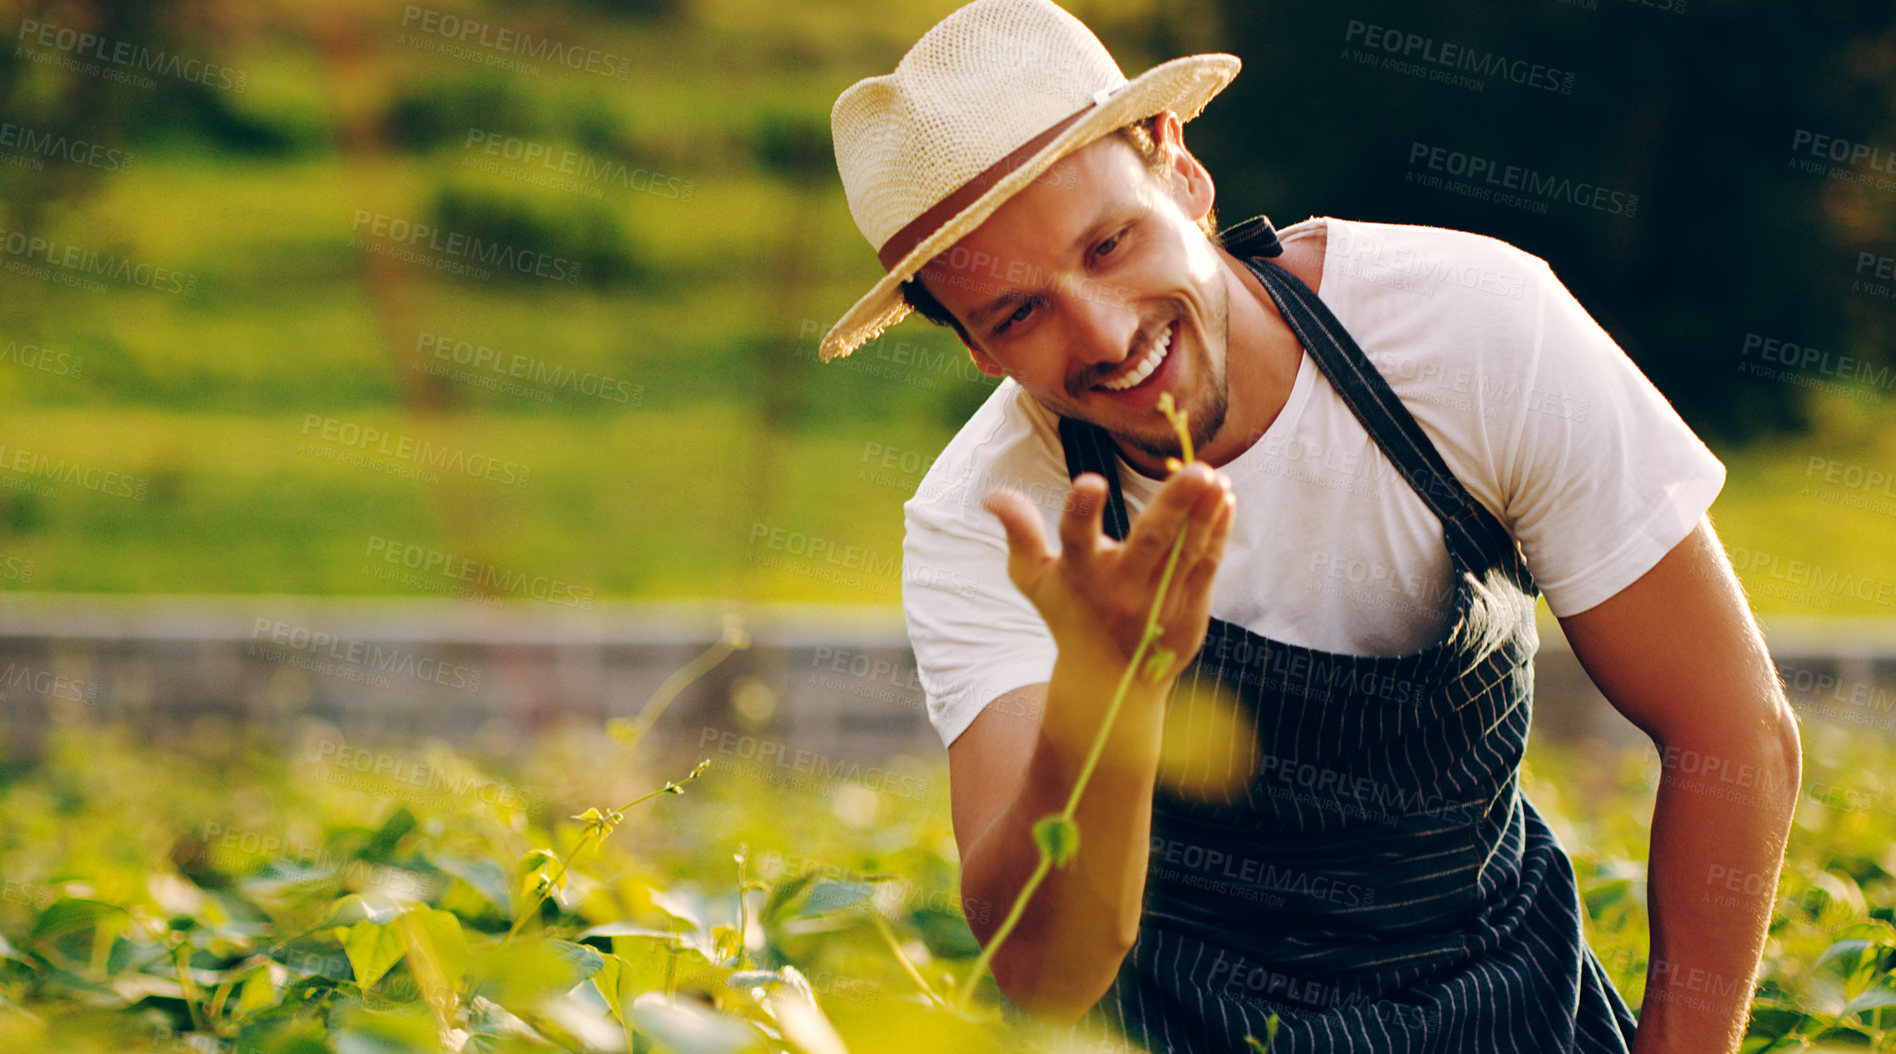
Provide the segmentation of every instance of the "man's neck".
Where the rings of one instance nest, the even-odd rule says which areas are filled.
[[[1267,291],[1244,262],[1221,249],[1219,255],[1225,269],[1229,297],[1226,360],[1229,388],[1229,407],[1223,427],[1198,455],[1216,468],[1233,461],[1262,437],[1286,405],[1301,364],[1303,349]],[[1278,262],[1316,292],[1320,285],[1327,240],[1322,233],[1288,241]]]

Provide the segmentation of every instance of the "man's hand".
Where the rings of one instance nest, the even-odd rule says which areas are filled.
[[[988,492],[983,505],[1003,522],[1009,540],[1009,578],[1037,608],[1062,654],[1095,656],[1123,667],[1137,649],[1179,528],[1189,520],[1185,541],[1158,617],[1163,631],[1156,644],[1179,656],[1168,676],[1183,670],[1201,647],[1208,625],[1212,581],[1230,531],[1235,505],[1229,478],[1202,462],[1193,462],[1167,480],[1149,507],[1133,522],[1124,543],[1104,535],[1101,516],[1109,492],[1103,476],[1085,472],[1074,481],[1066,499],[1059,528],[1061,552],[1050,554],[1039,516],[1024,498],[1002,489]]]

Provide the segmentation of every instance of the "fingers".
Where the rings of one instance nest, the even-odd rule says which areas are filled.
[[[1212,580],[1220,563],[1236,517],[1235,497],[1227,492],[1217,504],[1216,511],[1206,529],[1182,582],[1183,594],[1188,597],[1208,596]]]
[[[1051,559],[1040,517],[1034,506],[1022,496],[1009,490],[997,488],[986,493],[983,498],[983,506],[1000,520],[1006,532],[1009,549],[1008,572],[1016,586],[1025,590],[1031,574]]]
[[[1168,594],[1162,615],[1166,626],[1196,626],[1208,616],[1213,582],[1236,518],[1235,498],[1227,493],[1217,502],[1215,511],[1210,517],[1196,553],[1182,553],[1178,576]]]
[[[1209,465],[1194,461],[1169,479],[1153,502],[1141,514],[1128,537],[1121,565],[1122,573],[1134,581],[1155,581],[1183,524],[1200,502],[1223,490],[1226,484],[1218,479]],[[1216,509],[1208,505],[1203,511],[1207,516]]]
[[[1180,572],[1185,571],[1196,565],[1207,553],[1221,517],[1228,515],[1235,503],[1235,495],[1220,481],[1220,485],[1207,491],[1194,505],[1181,557]]]
[[[1105,478],[1097,473],[1086,472],[1075,478],[1065,502],[1059,528],[1063,557],[1071,568],[1083,575],[1089,570],[1102,536],[1103,511],[1108,494]]]

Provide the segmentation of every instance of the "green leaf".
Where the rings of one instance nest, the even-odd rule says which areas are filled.
[[[357,982],[363,989],[371,988],[402,957],[403,949],[399,935],[389,926],[370,920],[365,920],[338,931],[338,938],[349,960]]]
[[[449,911],[419,907],[409,910],[408,916],[423,934],[446,983],[451,987],[458,987],[466,973],[471,959],[469,947],[459,919]]]
[[[742,1020],[717,1013],[690,999],[669,1001],[653,992],[637,999],[631,1009],[635,1030],[657,1042],[660,1047],[671,1054],[737,1054],[754,1046],[762,1037],[754,1026]]]
[[[364,859],[378,861],[385,860],[395,849],[401,840],[418,826],[418,820],[406,806],[399,806],[396,810],[374,835],[361,854]]]
[[[516,866],[517,881],[516,893],[523,906],[533,904],[543,893],[550,895],[556,890],[553,884],[555,875],[560,876],[560,883],[565,882],[557,856],[552,851],[545,849],[535,849],[524,854]]]
[[[241,1019],[275,1004],[277,1000],[275,988],[271,981],[268,968],[260,967],[252,972],[240,986],[236,1007],[236,1018]]]
[[[377,894],[351,894],[337,900],[332,906],[326,926],[348,926],[361,921],[367,921],[382,925],[388,924],[401,914],[402,906],[390,898]]]
[[[1846,955],[1854,958],[1872,946],[1868,939],[1844,939],[1832,943],[1820,956],[1815,966],[1820,967]]]
[[[629,971],[633,994],[664,991],[668,982],[678,991],[693,990],[715,991],[733,971],[712,962],[700,949],[683,945],[676,935],[661,936],[625,936],[613,938],[614,953],[624,964],[624,969]]]
[[[843,882],[824,880],[815,885],[800,910],[796,912],[796,917],[805,918],[828,914],[854,906],[873,894],[875,888],[868,882]]]
[[[820,872],[811,870],[792,876],[787,876],[772,888],[760,913],[760,920],[767,925],[773,924],[785,917],[788,907],[819,876]]]
[[[1149,651],[1144,664],[1143,676],[1147,682],[1156,683],[1161,682],[1171,668],[1177,656],[1174,650],[1161,646],[1155,646]]]
[[[1079,830],[1076,824],[1069,818],[1057,814],[1043,817],[1034,823],[1033,833],[1036,844],[1049,856],[1056,867],[1062,867],[1077,850],[1079,839]]]
[[[604,955],[601,968],[590,980],[604,999],[614,1019],[622,1021],[631,1001],[638,993],[636,985],[637,977],[625,960],[615,954]]]
[[[710,934],[717,957],[721,960],[735,960],[744,949],[744,936],[735,925],[721,924],[712,929]]]
[[[113,919],[115,924],[128,917],[124,908],[102,901],[64,897],[50,903],[35,919],[29,936],[36,940],[96,925],[103,919]]]
[[[1843,1008],[1843,1014],[1848,1015],[1867,1010],[1896,1006],[1896,988],[1886,981],[1863,992],[1848,1002]]]
[[[507,880],[501,865],[486,859],[469,859],[445,855],[429,857],[430,861],[437,869],[464,882],[505,914],[511,915],[511,906]]]
[[[485,949],[480,956],[477,985],[485,995],[522,1018],[537,1010],[542,1000],[568,991],[596,975],[605,965],[605,958],[595,949],[569,941],[538,937],[520,939]]]

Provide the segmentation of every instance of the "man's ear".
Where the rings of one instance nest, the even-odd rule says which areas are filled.
[[[1208,171],[1185,146],[1182,139],[1182,124],[1174,111],[1160,111],[1155,130],[1157,139],[1168,155],[1172,195],[1188,218],[1196,222],[1209,214],[1215,202],[1215,186]]]

